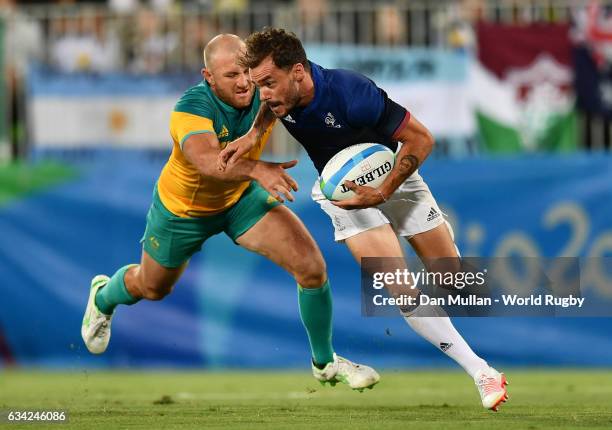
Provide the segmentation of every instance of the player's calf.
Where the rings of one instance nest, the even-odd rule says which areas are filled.
[[[157,301],[161,300],[171,293],[174,287],[174,280],[170,280],[165,277],[154,278],[146,275],[145,271],[140,266],[136,266],[125,274],[125,284],[128,291],[130,291],[133,296],[153,301]]]
[[[173,285],[168,285],[145,284],[138,287],[142,298],[153,301],[157,301],[161,300],[171,293],[173,289]]]

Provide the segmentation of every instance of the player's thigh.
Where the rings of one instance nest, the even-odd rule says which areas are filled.
[[[141,268],[136,279],[147,289],[169,289],[177,280],[192,255],[200,250],[205,240],[209,237],[223,231],[224,216],[220,215],[198,218],[187,218],[179,217],[170,212],[163,204],[156,190],[153,195],[153,201],[147,215],[147,224],[141,242],[143,246],[143,252],[141,260]]]
[[[236,243],[269,259],[293,274],[301,285],[307,287],[318,287],[326,281],[326,273],[325,264],[321,253],[316,243],[300,219],[290,210],[285,206],[279,205],[269,211],[247,231],[235,239]]]
[[[401,258],[403,261],[404,255],[398,239],[393,229],[390,224],[384,224],[377,227],[360,232],[345,239],[345,243],[356,260],[360,263],[362,258],[367,257]]]
[[[386,224],[364,231],[355,235],[348,237],[345,242],[352,255],[361,266],[362,270],[371,274],[376,272],[391,273],[396,273],[397,270],[402,270],[407,269],[407,265],[404,256],[402,248],[396,235],[390,224]],[[395,296],[402,294],[412,294],[412,291],[406,291],[405,286],[388,283],[386,285],[389,291]]]
[[[302,286],[315,288],[321,285],[326,279],[325,264],[319,249],[314,240],[298,217],[286,207],[281,205],[256,182],[252,182],[239,200],[228,213],[225,230],[229,237],[241,246],[265,256],[290,272]]]
[[[407,239],[417,254],[421,259],[442,258],[454,258],[458,257],[457,249],[452,236],[448,223],[446,222],[430,230],[416,234]]]
[[[397,273],[398,270],[403,271],[408,268],[400,243],[395,233],[390,224],[383,225],[360,233],[350,237],[345,240],[347,246],[356,260],[361,265],[362,273]],[[418,290],[409,283],[397,283],[387,282],[386,287],[390,294],[395,297],[399,297],[403,295],[417,296]]]
[[[432,272],[455,272],[460,270],[461,266],[461,262],[450,228],[449,224],[446,222],[433,229],[417,234],[407,239],[427,269]]]
[[[374,270],[374,266],[370,267],[370,263],[375,265],[375,271],[392,271],[405,268],[405,262],[402,249],[398,239],[386,216],[376,207],[372,208],[352,210],[345,210],[334,205],[324,197],[320,190],[320,184],[318,180],[313,187],[311,197],[330,218],[334,229],[335,240],[339,242],[345,242],[357,262],[362,265],[362,258],[377,257],[376,261],[370,260],[366,270]]]
[[[456,258],[458,253],[448,224],[443,214],[425,182],[419,177],[414,180],[407,181],[394,193],[389,201],[381,206],[382,211],[389,219],[398,235],[403,236],[411,245],[426,267],[431,268],[432,262],[442,258]]]

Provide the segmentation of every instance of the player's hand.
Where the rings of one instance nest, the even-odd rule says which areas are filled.
[[[219,154],[217,160],[217,166],[218,170],[223,171],[225,170],[228,164],[233,164],[244,155],[251,151],[251,149],[256,145],[256,139],[254,139],[248,134],[228,143],[224,149]]]
[[[333,204],[341,208],[349,210],[352,209],[362,209],[376,206],[385,202],[385,198],[380,190],[367,186],[360,186],[352,181],[345,181],[344,184],[347,188],[355,193],[355,196],[349,199],[341,201],[332,201]]]
[[[298,186],[296,182],[285,170],[295,166],[299,162],[296,160],[286,162],[280,163],[276,163],[260,161],[253,173],[253,176],[265,190],[277,200],[282,203],[284,200],[283,196],[291,202],[295,200],[290,190],[298,191]]]

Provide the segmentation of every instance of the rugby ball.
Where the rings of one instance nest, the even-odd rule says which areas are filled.
[[[320,177],[320,187],[322,192],[327,199],[339,201],[348,199],[354,196],[354,192],[344,186],[345,180],[354,181],[357,185],[375,187],[380,186],[391,171],[394,165],[395,157],[393,151],[383,145],[375,143],[364,143],[350,146],[342,150],[327,162]]]

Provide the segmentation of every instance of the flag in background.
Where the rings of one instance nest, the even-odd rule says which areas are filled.
[[[573,37],[575,44],[574,50],[575,82],[577,101],[577,106],[580,110],[590,114],[601,115],[606,118],[612,118],[612,14],[609,7],[604,9],[598,2],[592,2],[586,10],[582,10],[576,17],[573,32]]]
[[[513,25],[481,23],[477,27],[478,47],[478,61],[473,64],[472,85],[479,131],[484,148],[490,152],[507,153],[526,151],[567,151],[576,149],[577,134],[569,26],[565,24],[549,24]]]

